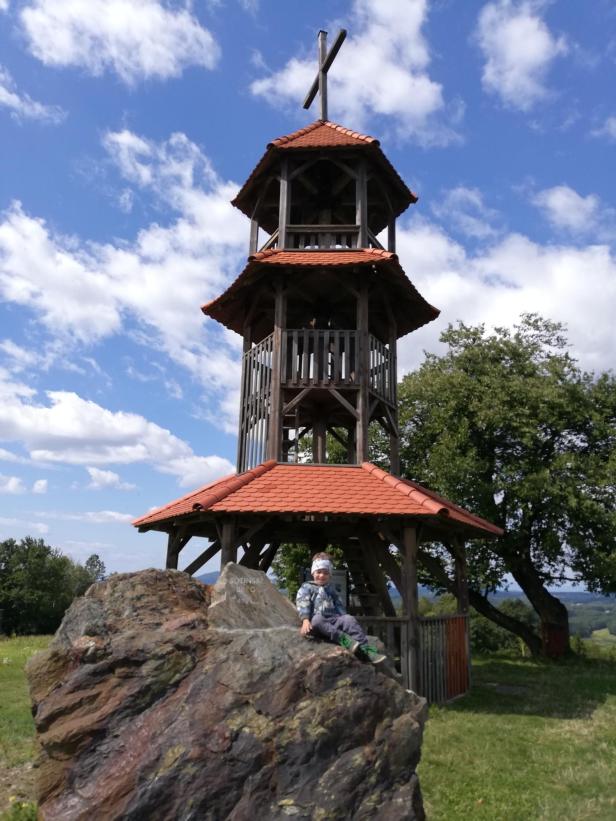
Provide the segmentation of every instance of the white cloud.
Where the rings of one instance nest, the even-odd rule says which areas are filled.
[[[532,199],[533,204],[539,208],[552,226],[561,231],[570,233],[578,238],[586,237],[595,242],[599,241],[612,242],[616,237],[616,211],[604,205],[598,196],[594,194],[583,196],[567,185],[560,185],[537,192]]]
[[[25,535],[34,532],[40,535],[46,535],[49,531],[49,527],[46,523],[35,522],[35,523],[15,518],[7,517],[0,517],[0,525],[4,528],[9,528],[16,538],[20,538]]]
[[[544,82],[553,59],[567,52],[568,48],[565,38],[553,36],[540,14],[545,3],[538,0],[524,0],[517,2],[510,0],[496,0],[485,5],[480,13],[475,36],[485,59],[481,82],[486,90],[499,96],[505,105],[527,112],[549,93]]]
[[[136,414],[119,411],[113,412],[70,392],[48,391],[48,404],[35,403],[31,396],[19,395],[18,386],[11,392],[11,383],[4,382],[4,399],[0,405],[0,440],[21,442],[30,452],[33,459],[49,462],[89,466],[97,465],[143,463],[152,464],[158,471],[176,476],[182,486],[209,482],[224,474],[234,472],[230,461],[217,456],[197,456],[188,444],[161,427]],[[109,478],[110,471],[91,474],[92,480]]]
[[[574,232],[585,232],[595,225],[599,210],[599,198],[595,195],[582,196],[573,189],[566,185],[560,185],[538,192],[532,199],[533,204],[544,210],[546,217],[554,227],[568,229]]]
[[[0,12],[7,11],[8,11],[9,5],[9,0],[0,0]]]
[[[0,108],[5,108],[9,110],[13,119],[18,121],[27,120],[37,120],[44,123],[57,124],[64,120],[66,113],[58,106],[45,105],[32,99],[29,95],[19,93],[11,76],[7,70],[0,66]]]
[[[68,521],[78,521],[99,524],[122,523],[129,523],[136,518],[134,515],[129,513],[125,513],[109,510],[104,510],[100,511],[93,511],[78,513],[65,513],[59,512],[51,513],[47,512],[35,515],[40,515],[49,519]]]
[[[7,476],[0,473],[0,494],[19,494],[24,493],[26,489],[24,483],[20,478],[13,476]]]
[[[399,347],[400,372],[417,367],[423,359],[423,349],[439,352],[438,335],[449,324],[461,320],[468,324],[485,323],[489,326],[512,326],[523,312],[536,312],[548,318],[566,323],[573,354],[584,368],[591,370],[606,370],[614,366],[613,306],[616,302],[616,258],[607,245],[572,246],[568,244],[543,246],[519,234],[510,234],[471,255],[442,230],[426,222],[416,221],[403,224],[398,233],[398,250],[403,267],[413,282],[428,301],[441,309],[441,317],[403,340]]]
[[[3,448],[0,448],[0,461],[10,462],[15,463],[29,463],[30,460],[22,458],[15,454]]]
[[[428,71],[430,60],[429,48],[422,30],[427,18],[428,6],[426,0],[354,0],[350,14],[352,20],[351,33],[345,42],[328,76],[330,92],[330,117],[361,129],[371,116],[378,117],[382,131],[384,118],[389,119],[399,136],[425,143],[445,143],[457,138],[451,126],[446,125],[447,114],[441,85],[430,78]],[[316,44],[308,57],[293,57],[281,70],[251,83],[251,92],[271,103],[296,105],[303,100],[313,81],[317,69]],[[312,106],[318,118],[317,100]]]
[[[96,76],[112,70],[129,86],[147,78],[165,79],[179,76],[186,67],[195,65],[210,69],[216,65],[221,51],[212,36],[191,12],[192,2],[181,0],[173,5],[153,0],[40,0],[29,0],[20,13],[21,24],[31,53],[48,66],[77,66]]]
[[[32,488],[32,493],[37,494],[43,494],[47,493],[48,485],[48,481],[45,479],[39,479],[34,482]]]
[[[440,220],[445,220],[453,227],[466,236],[479,239],[487,239],[498,233],[493,224],[499,217],[498,212],[490,208],[484,203],[483,196],[477,188],[470,188],[462,186],[458,186],[446,192],[440,200],[432,205],[432,211]]]
[[[605,138],[611,141],[616,141],[616,116],[609,116],[601,126],[591,131],[592,136]]]
[[[225,404],[228,392],[234,392],[239,378],[239,340],[221,331],[217,325],[204,319],[198,306],[220,294],[244,265],[247,241],[247,220],[229,204],[237,190],[236,184],[221,180],[199,148],[182,134],[175,134],[166,142],[154,143],[127,131],[105,134],[104,146],[126,180],[156,196],[162,207],[179,215],[167,225],[154,223],[139,232],[132,242],[92,243],[54,233],[44,220],[27,215],[20,203],[14,203],[0,220],[0,297],[32,309],[54,339],[60,337],[63,345],[90,344],[119,332],[130,324],[133,336],[166,353],[208,391],[208,396]],[[236,429],[235,413],[218,419],[218,424],[230,431]]]
[[[136,485],[123,482],[118,474],[109,470],[104,470],[94,467],[88,466],[86,469],[90,477],[90,481],[87,487],[94,490],[105,489],[130,490],[135,489]]]

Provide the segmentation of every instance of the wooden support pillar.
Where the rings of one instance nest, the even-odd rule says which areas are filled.
[[[236,525],[232,518],[224,519],[222,524],[221,545],[221,571],[227,563],[237,561]]]
[[[258,236],[259,226],[257,220],[253,217],[250,223],[249,255],[252,255],[256,253],[258,249]]]
[[[367,179],[366,164],[364,160],[360,160],[357,168],[356,187],[356,223],[359,227],[358,248],[368,248],[368,219],[367,196]]]
[[[392,416],[395,423],[395,431],[391,433],[389,438],[390,448],[390,472],[396,476],[400,476],[399,435],[397,395],[397,326],[393,316],[390,312],[389,323],[389,337],[388,341],[389,357],[389,371],[392,381],[394,405],[392,409]]]
[[[239,563],[242,566],[253,569],[258,569],[261,556],[261,552],[265,543],[264,539],[262,537],[254,540],[246,547],[244,554]]]
[[[270,394],[270,412],[267,449],[267,458],[282,461],[282,406],[281,383],[282,342],[283,334],[286,324],[286,293],[283,286],[283,279],[279,276],[276,282],[275,291],[274,320],[272,366]]]
[[[290,204],[290,188],[288,162],[288,158],[284,157],[281,159],[280,172],[280,185],[279,208],[279,223],[278,246],[281,250],[287,247],[287,227],[289,222]]]
[[[395,216],[392,215],[389,220],[388,225],[388,229],[387,248],[389,252],[395,253],[396,249],[396,223]]]
[[[324,464],[326,461],[326,435],[327,437],[326,420],[321,414],[313,419],[313,439],[312,444],[313,458],[313,462],[319,464]]]
[[[416,527],[407,524],[403,529],[403,541],[404,551],[402,559],[402,585],[405,592],[403,596],[407,620],[407,645],[403,657],[406,656],[408,673],[408,688],[417,693],[419,683],[418,672],[418,646],[419,640],[418,607],[417,570],[418,541]]]
[[[177,569],[178,565],[178,560],[180,552],[190,539],[192,535],[188,535],[184,529],[176,530],[171,531],[168,535],[168,539],[166,559],[165,565],[166,569]]]
[[[357,324],[359,348],[359,378],[358,415],[356,426],[356,461],[360,464],[368,459],[369,392],[369,305],[368,282],[363,272],[357,302]]]

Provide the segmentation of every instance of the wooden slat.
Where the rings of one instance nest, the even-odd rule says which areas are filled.
[[[220,542],[216,540],[187,566],[183,571],[189,575],[194,573],[215,556],[221,548]]]

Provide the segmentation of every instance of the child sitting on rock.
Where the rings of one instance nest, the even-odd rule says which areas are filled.
[[[341,645],[359,657],[370,661],[374,664],[381,664],[386,657],[380,654],[377,649],[369,644],[365,632],[354,617],[346,613],[339,596],[331,581],[333,566],[330,556],[326,553],[316,553],[312,560],[311,573],[314,580],[303,583],[297,594],[296,603],[297,609],[302,621],[300,632],[302,636],[316,636]]]

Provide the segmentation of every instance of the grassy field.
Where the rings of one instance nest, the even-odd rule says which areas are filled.
[[[616,818],[616,658],[612,657],[577,659],[560,664],[544,664],[523,659],[485,658],[474,661],[472,694],[442,708],[431,707],[419,772],[429,821],[552,821],[579,821],[589,819],[612,821]],[[33,727],[22,666],[32,652],[46,645],[48,637],[0,640],[0,818],[16,820],[35,817],[28,807],[2,815],[9,806],[9,796],[14,796],[13,806],[31,795],[32,774],[29,768],[33,751]]]

